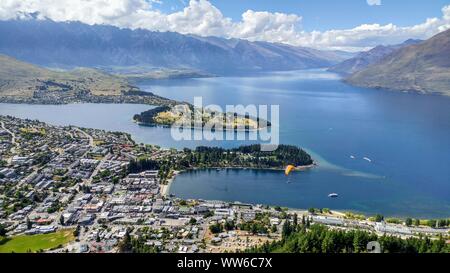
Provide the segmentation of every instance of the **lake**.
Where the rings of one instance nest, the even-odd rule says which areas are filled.
[[[433,217],[450,217],[450,101],[448,97],[429,96],[352,87],[342,82],[337,75],[320,70],[262,73],[256,76],[152,81],[141,84],[141,88],[172,99],[193,102],[193,96],[202,96],[204,104],[218,104],[224,107],[228,104],[280,104],[280,143],[293,144],[308,149],[320,166],[308,171],[295,173],[287,179],[282,172],[245,170],[197,171],[183,173],[176,178],[171,188],[171,193],[186,198],[216,199],[302,208],[314,207],[356,211],[369,214],[380,213],[390,216]],[[133,115],[151,108],[144,105],[77,104],[53,106],[0,104],[0,114],[8,114],[20,117],[34,118],[57,125],[75,125],[130,133],[136,141],[178,148],[205,145],[231,147],[249,143],[242,141],[173,141],[169,129],[157,127],[141,127],[130,121]],[[329,199],[327,194],[336,192],[340,196],[336,199]]]

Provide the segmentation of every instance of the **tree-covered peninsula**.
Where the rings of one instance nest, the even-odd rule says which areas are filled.
[[[300,167],[311,166],[314,162],[310,155],[302,149],[295,146],[281,145],[274,151],[269,152],[261,151],[261,146],[257,144],[256,145],[242,146],[238,148],[228,149],[213,147],[198,147],[195,149],[185,149],[172,158],[161,160],[153,158],[142,158],[132,161],[129,167],[129,172],[138,172],[158,168],[163,178],[165,174],[169,175],[174,170],[186,170],[200,168],[243,168],[266,169],[283,169],[288,165],[294,165]]]

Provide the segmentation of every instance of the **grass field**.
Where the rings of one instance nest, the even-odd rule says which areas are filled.
[[[73,232],[72,228],[67,230],[63,230],[48,234],[30,235],[22,235],[13,237],[5,243],[0,246],[0,253],[9,253],[13,252],[18,253],[35,252],[41,250],[45,250],[55,248],[60,245],[64,245],[74,240]]]

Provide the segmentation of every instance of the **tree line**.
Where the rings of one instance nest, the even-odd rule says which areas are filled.
[[[303,150],[295,146],[281,145],[274,151],[267,152],[265,151],[261,151],[261,145],[257,145],[243,146],[232,149],[226,149],[214,147],[198,147],[194,150],[184,149],[184,157],[180,160],[179,165],[181,167],[195,167],[199,168],[218,167],[238,167],[261,168],[283,168],[288,165],[303,166],[314,164],[310,155]]]
[[[314,164],[311,156],[303,150],[295,146],[281,145],[274,151],[269,152],[261,151],[261,145],[250,145],[232,149],[226,149],[215,147],[198,147],[192,150],[186,148],[178,154],[169,159],[159,160],[154,160],[146,158],[141,158],[130,162],[128,169],[128,173],[137,173],[148,170],[159,170],[159,177],[163,181],[171,176],[173,170],[187,170],[195,168],[221,168],[225,167],[266,168],[283,168],[288,165],[303,166]]]
[[[331,229],[323,225],[316,224],[312,225],[306,220],[302,218],[302,223],[297,224],[287,220],[283,226],[282,236],[281,240],[269,243],[268,242],[261,246],[248,249],[246,252],[251,253],[363,253],[368,252],[367,247],[368,243],[376,241],[380,244],[382,253],[450,253],[450,246],[446,242],[444,238],[432,239],[426,236],[412,237],[405,239],[399,237],[386,235],[378,236],[377,234],[361,230],[337,230]]]

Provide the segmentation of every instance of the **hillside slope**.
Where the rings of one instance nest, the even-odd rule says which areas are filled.
[[[368,67],[369,65],[377,63],[390,54],[404,47],[422,42],[421,40],[414,40],[410,39],[401,44],[395,45],[390,45],[386,46],[384,45],[380,45],[368,51],[359,53],[358,55],[352,58],[346,60],[328,69],[329,71],[345,75],[349,75],[362,70]]]
[[[50,70],[26,63],[4,55],[0,55],[0,94],[4,96],[8,95],[19,96],[32,96],[36,91],[45,92],[86,92],[95,95],[119,95],[124,92],[135,89],[125,81],[117,77],[102,73],[93,69],[85,69],[81,68],[73,70],[69,72],[59,72]]]
[[[375,88],[381,88],[404,91],[413,91],[426,94],[437,94],[450,95],[450,29],[439,34],[420,44],[408,46],[393,53],[384,58],[381,62],[370,66],[366,69],[351,75],[346,81],[357,86]]]
[[[77,102],[107,102],[154,103],[157,105],[163,105],[170,104],[170,101],[159,97],[151,93],[146,93],[142,92],[137,88],[129,84],[126,79],[103,73],[94,69],[79,68],[69,71],[62,72],[50,70],[20,61],[5,55],[0,55],[0,102],[14,102],[35,103],[58,104]]]

